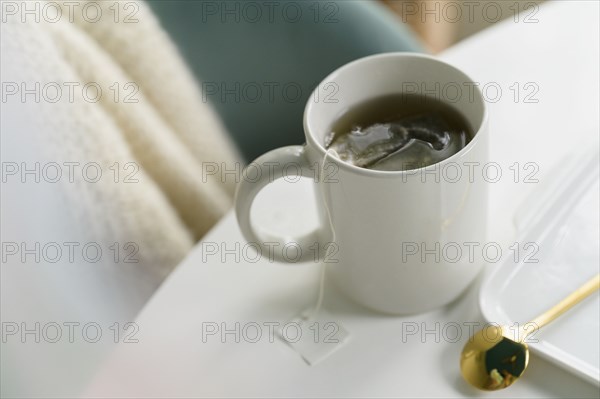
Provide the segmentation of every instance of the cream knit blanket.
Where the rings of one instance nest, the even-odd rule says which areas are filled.
[[[41,128],[47,133],[43,140],[48,159],[61,164],[65,162],[98,163],[104,177],[95,184],[83,181],[63,185],[66,205],[97,242],[135,242],[140,247],[136,256],[156,281],[162,279],[193,245],[231,206],[235,179],[223,182],[218,174],[207,174],[205,169],[238,163],[238,156],[214,111],[203,101],[196,82],[184,64],[179,54],[144,2],[96,1],[83,13],[86,2],[78,1],[75,9],[60,1],[62,16],[54,22],[55,10],[48,6],[37,23],[30,14],[24,24],[17,16],[4,13],[2,27],[2,53],[20,55],[4,62],[17,63],[18,73],[31,89],[37,81],[44,87],[51,81],[39,104],[27,98],[22,107],[30,107],[43,121]],[[63,89],[60,101],[52,103],[56,83]],[[67,98],[69,85],[75,88],[73,99]],[[101,8],[102,18],[95,19],[97,6]],[[95,102],[98,86],[103,90],[99,100]]]

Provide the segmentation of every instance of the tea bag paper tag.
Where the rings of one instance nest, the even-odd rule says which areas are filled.
[[[335,320],[330,313],[323,309],[311,315],[312,309],[303,312],[285,323],[277,332],[279,338],[299,354],[308,365],[313,365],[323,360],[328,357],[342,346],[349,340],[350,334],[339,321]]]

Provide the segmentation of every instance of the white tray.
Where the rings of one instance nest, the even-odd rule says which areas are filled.
[[[518,259],[514,259],[515,251],[508,254],[507,258],[486,276],[479,295],[481,310],[488,322],[503,324],[525,323],[552,306],[597,273],[599,269],[599,209],[598,154],[576,159],[579,166],[567,173],[557,177],[558,186],[550,195],[537,192],[535,200],[538,205],[528,209],[528,225],[523,227],[518,240],[520,251]],[[600,296],[596,293],[536,333],[529,345],[533,352],[595,384],[600,384]],[[526,262],[525,256],[534,252],[536,243],[539,250]],[[523,250],[525,243],[535,243],[527,249]],[[532,263],[535,258],[538,262]]]

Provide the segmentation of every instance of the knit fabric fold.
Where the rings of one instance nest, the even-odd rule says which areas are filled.
[[[78,179],[73,183],[61,184],[60,189],[64,191],[65,205],[98,242],[135,242],[140,247],[136,258],[161,280],[231,206],[235,179],[222,180],[214,168],[235,169],[240,158],[218,117],[209,104],[203,102],[199,87],[172,43],[144,2],[95,2],[92,6],[100,8],[102,17],[96,20],[69,9],[69,2],[52,2],[62,7],[62,17],[55,21],[22,21],[10,17],[2,26],[2,52],[20,54],[4,62],[17,63],[19,82],[44,87],[59,86],[63,90],[59,101],[24,102],[23,106],[43,121],[34,141],[43,149],[48,159],[58,163],[73,162],[98,165],[104,176],[97,184]],[[86,6],[85,2],[77,2],[80,9]],[[68,96],[70,86],[76,95]]]

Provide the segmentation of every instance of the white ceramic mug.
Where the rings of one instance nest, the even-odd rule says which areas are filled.
[[[307,104],[304,115],[305,145],[284,147],[268,152],[254,161],[255,165],[268,165],[272,173],[265,174],[257,181],[242,180],[237,190],[235,204],[237,217],[242,233],[248,241],[264,247],[265,242],[289,243],[295,242],[305,249],[316,242],[329,249],[334,245],[334,263],[328,265],[328,274],[339,288],[356,301],[373,309],[388,313],[401,314],[421,312],[447,304],[460,295],[479,272],[484,263],[482,249],[485,244],[487,225],[487,184],[478,175],[488,156],[488,134],[486,105],[480,91],[470,78],[456,68],[431,56],[408,53],[384,53],[356,60],[336,70],[317,87]],[[335,120],[353,106],[380,96],[404,92],[419,93],[445,101],[462,113],[476,134],[464,149],[439,163],[420,169],[405,171],[379,171],[356,167],[328,154],[326,160],[325,137]],[[323,164],[329,180],[316,183],[321,229],[303,237],[274,237],[259,233],[250,220],[251,205],[256,194],[273,179],[293,172],[315,178],[315,164]]]

